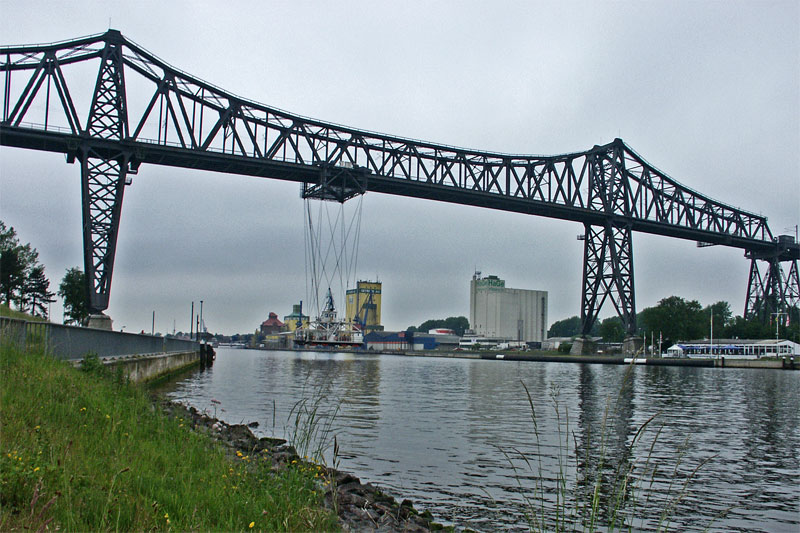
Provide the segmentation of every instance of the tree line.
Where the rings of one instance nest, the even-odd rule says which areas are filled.
[[[463,336],[465,331],[469,328],[469,320],[463,316],[459,316],[457,317],[450,317],[443,319],[431,319],[427,320],[418,326],[411,326],[406,330],[412,332],[418,331],[422,333],[426,333],[430,330],[440,328],[451,329],[459,336]]]
[[[638,334],[647,336],[648,343],[652,332],[656,343],[661,335],[663,348],[681,341],[685,341],[709,338],[711,334],[713,316],[713,338],[748,339],[775,338],[776,330],[779,337],[800,342],[800,311],[797,307],[791,308],[787,316],[776,317],[767,324],[763,324],[756,318],[747,319],[741,316],[733,316],[728,302],[720,301],[708,306],[704,307],[696,300],[687,300],[678,296],[669,296],[659,301],[656,306],[646,308],[637,314],[636,321],[638,329]],[[590,335],[602,337],[605,342],[620,342],[626,337],[622,321],[619,317],[615,316],[595,323]],[[548,332],[548,337],[572,337],[580,335],[580,317],[575,316],[553,323]]]
[[[14,228],[0,221],[0,302],[25,313],[49,320],[49,304],[55,301],[53,297],[57,294],[50,291],[50,282],[45,274],[45,267],[39,263],[38,251],[29,243],[21,244]],[[86,303],[86,282],[84,273],[78,268],[72,268],[67,270],[57,293],[64,300],[65,323],[83,324],[88,315]]]

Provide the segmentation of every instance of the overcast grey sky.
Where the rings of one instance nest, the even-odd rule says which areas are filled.
[[[115,29],[172,65],[241,96],[299,114],[358,128],[453,145],[509,153],[550,154],[584,150],[620,137],[648,161],[683,184],[726,203],[768,216],[773,233],[792,233],[800,220],[800,2],[790,1],[648,2],[172,2],[48,2],[4,0],[0,1],[0,45],[52,42]],[[302,202],[297,183],[144,165],[125,194],[109,313],[116,329],[149,331],[153,310],[158,331],[188,330],[191,301],[204,300],[207,326],[216,333],[251,332],[274,310],[282,318],[305,293]],[[580,313],[582,253],[581,224],[370,193],[364,199],[358,277],[383,281],[383,324],[397,330],[430,318],[469,314],[469,280],[475,268],[507,280],[507,286],[549,291],[549,322]],[[38,250],[54,288],[68,267],[82,266],[79,166],[67,164],[62,155],[0,147],[0,217]],[[708,304],[726,299],[738,315],[743,311],[749,265],[741,250],[718,247],[698,249],[693,242],[635,234],[634,259],[637,310],[673,294]],[[61,319],[61,303],[52,305],[54,318]],[[600,316],[614,314],[607,305]]]

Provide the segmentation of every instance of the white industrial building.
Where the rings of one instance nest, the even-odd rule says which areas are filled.
[[[545,291],[505,288],[505,281],[495,276],[481,277],[480,272],[476,272],[471,281],[470,288],[470,326],[476,336],[503,339],[508,341],[541,342],[546,339],[548,293]]]

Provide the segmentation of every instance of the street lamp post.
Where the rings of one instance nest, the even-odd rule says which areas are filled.
[[[205,331],[203,319],[203,300],[200,300],[200,326],[198,326],[203,328],[203,332],[201,335],[201,342],[205,343],[204,342],[205,338],[204,332],[205,334]]]
[[[713,308],[711,308],[710,311],[710,356],[714,357],[713,356]]]

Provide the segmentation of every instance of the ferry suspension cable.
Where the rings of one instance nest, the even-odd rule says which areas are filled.
[[[328,305],[327,296],[329,292],[333,295],[333,289],[337,289],[337,297],[344,298],[347,289],[355,283],[363,206],[363,195],[360,195],[356,206],[348,216],[343,202],[336,209],[330,201],[316,200],[316,210],[310,198],[304,199],[304,236],[306,279],[306,296],[313,312],[320,316]],[[322,300],[321,293],[325,294]]]

